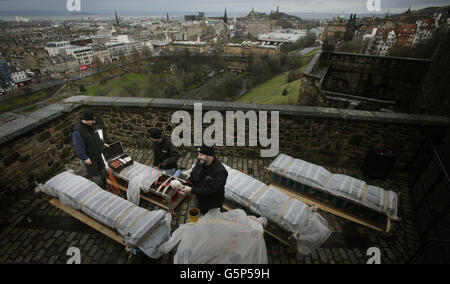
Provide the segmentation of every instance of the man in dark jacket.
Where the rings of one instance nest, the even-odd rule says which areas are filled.
[[[214,147],[209,147],[205,145],[198,149],[198,160],[188,179],[188,182],[192,183],[192,187],[186,186],[181,189],[182,192],[195,194],[198,201],[198,207],[204,216],[210,209],[217,208],[222,208],[224,202],[225,186],[228,175],[227,171],[220,161],[215,156]]]
[[[110,146],[104,142],[95,131],[93,126],[95,123],[95,114],[90,110],[84,110],[81,120],[76,123],[72,136],[76,154],[79,157],[86,169],[89,179],[93,181],[102,188],[106,188],[106,174],[105,165],[101,155],[101,153],[103,146],[108,147]]]
[[[150,131],[150,139],[153,143],[154,161],[154,166],[159,168],[168,174],[178,178],[181,174],[181,170],[177,168],[177,161],[181,158],[181,154],[173,144],[170,139],[170,138],[162,134],[161,130],[158,128],[152,128]]]

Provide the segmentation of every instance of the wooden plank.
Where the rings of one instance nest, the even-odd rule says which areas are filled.
[[[171,205],[173,208],[173,209],[177,207],[184,199],[186,196],[186,195],[180,192],[179,193],[177,197],[171,204]]]
[[[157,205],[165,209],[170,211],[170,210],[169,206],[153,197],[148,195],[145,195],[141,194],[141,198],[147,201]]]
[[[125,246],[123,237],[118,233],[95,220],[82,212],[68,206],[63,205],[57,198],[51,198],[49,201],[52,205],[58,208],[94,229],[110,238]]]
[[[127,188],[117,183],[115,183],[111,181],[107,178],[106,179],[107,183],[118,188],[123,191],[127,191]]]
[[[264,227],[264,231],[269,235],[273,237],[279,241],[283,244],[287,246],[290,246],[291,244],[288,239],[288,236],[286,236],[279,230],[277,230],[273,228],[268,228],[267,225],[265,229]],[[235,209],[237,209],[229,204],[225,203],[224,202],[223,208],[228,211]]]
[[[161,188],[162,190],[163,185],[167,183],[172,177],[170,175],[164,182],[163,181],[159,187],[158,186],[157,192],[160,192]]]
[[[165,195],[170,186],[171,185],[167,186],[166,186],[162,193],[164,195]],[[169,176],[169,179],[164,182],[161,186],[164,184],[167,184],[165,183],[172,181],[170,180],[174,179],[173,177]],[[173,195],[173,194],[171,195],[167,194],[168,198],[171,199]]]
[[[330,206],[326,203],[311,199],[302,194],[295,191],[284,186],[277,184],[270,184],[268,185],[284,193],[289,196],[298,200],[310,206],[315,206],[322,210],[332,214],[348,220],[370,228],[378,231],[385,232],[389,232],[390,228],[389,223],[390,225],[390,221],[389,217],[386,226],[381,227],[366,221],[356,216]]]
[[[281,187],[291,190],[291,189],[277,182],[273,181],[270,177],[272,173],[273,173],[285,179],[290,180],[299,184],[301,184],[301,183],[294,181],[283,175],[276,173],[272,172],[267,168],[265,168],[265,172],[268,174],[268,178],[267,176],[265,184],[273,183]],[[355,205],[356,206],[360,206],[364,207],[368,209],[372,209],[363,204],[347,198],[343,196],[339,196],[339,198],[347,202]],[[320,192],[325,194],[329,194],[329,192],[323,190],[323,189],[311,186],[306,186],[308,187],[315,191]]]
[[[169,210],[169,207],[163,203],[154,198],[144,194],[143,194],[140,195],[141,198],[147,201],[157,205],[167,210]],[[108,179],[106,179],[107,183],[118,187],[119,189],[123,191],[127,191],[128,189],[125,187],[119,184],[115,184]]]

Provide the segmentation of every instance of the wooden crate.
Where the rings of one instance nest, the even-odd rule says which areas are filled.
[[[178,180],[183,183],[186,181],[164,174],[159,179],[158,185],[153,184],[151,190],[146,193],[142,191],[140,192],[140,196],[142,199],[159,206],[175,215],[174,209],[183,201],[186,195],[173,189],[170,190],[174,191],[169,193],[167,188],[163,188],[163,185],[169,183],[173,180]],[[113,190],[108,190],[112,192],[112,193],[120,195],[117,191],[113,191],[118,190],[125,194],[128,189],[128,181],[116,176],[112,177],[111,174],[106,180],[110,188],[115,189]]]

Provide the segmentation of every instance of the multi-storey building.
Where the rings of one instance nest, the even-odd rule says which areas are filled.
[[[68,47],[70,47],[70,45],[69,41],[62,41],[58,42],[47,42],[44,48],[47,52],[48,52],[49,56],[55,56],[61,54],[61,52],[63,52],[65,53],[64,49]]]
[[[0,59],[0,87],[4,88],[12,85],[13,83],[11,77],[11,73],[7,63],[5,59]]]
[[[280,46],[272,45],[263,45],[259,42],[244,42],[240,44],[227,44],[224,48],[224,55],[242,56],[257,55],[261,56],[266,55],[280,55]]]
[[[428,41],[432,39],[433,33],[434,28],[435,30],[435,20],[431,18],[426,18],[416,21],[417,28],[417,32],[415,38],[414,38],[412,46],[415,47],[423,43]]]
[[[271,31],[274,25],[272,22],[273,21],[261,20],[256,20],[254,21],[249,21],[247,24],[247,32],[252,35],[257,36],[261,34],[267,33]]]
[[[24,69],[16,67],[12,67],[14,68],[11,68],[11,78],[14,84],[18,85],[22,85],[31,80],[28,78],[27,74],[26,74]]]
[[[390,54],[394,47],[397,38],[394,29],[384,28],[372,28],[372,33],[366,33],[363,37],[364,40],[367,41],[367,48],[365,53],[374,55],[387,56]]]
[[[111,59],[111,58],[109,50],[106,46],[102,45],[91,45],[90,47],[92,48],[94,61],[99,60],[100,63],[105,63],[113,61]]]
[[[182,31],[184,39],[188,41],[195,41],[199,36],[202,37],[206,34],[206,24],[202,22],[200,23],[186,23],[183,27]]]
[[[127,51],[128,55],[143,53],[142,52],[144,48],[144,44],[145,45],[143,41],[135,41],[133,42],[127,43]]]
[[[413,46],[413,43],[417,33],[417,25],[415,24],[400,24],[397,30],[397,38],[396,45],[400,47],[405,47],[409,48]]]
[[[110,53],[110,57],[112,61],[116,61],[120,59],[120,58],[128,55],[128,51],[127,44],[122,42],[119,43],[109,42],[104,45],[108,48],[108,49]]]
[[[42,61],[40,69],[42,73],[48,72],[55,73],[63,73],[72,72],[78,70],[79,68],[78,60],[73,56],[71,55],[56,55],[58,56],[47,57],[42,59]]]
[[[187,52],[195,54],[201,54],[206,53],[210,51],[210,45],[205,42],[184,41],[175,41],[170,47],[170,51],[172,51],[176,53],[181,52]]]
[[[91,48],[91,47],[86,46],[84,47],[71,47],[66,49],[67,55],[73,55],[78,61],[78,65],[81,66],[89,66],[93,61],[93,57],[94,53]]]

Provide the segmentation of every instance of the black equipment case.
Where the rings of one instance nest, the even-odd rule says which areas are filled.
[[[109,148],[104,148],[102,152],[104,158],[110,169],[111,169],[117,173],[119,173],[124,169],[133,164],[133,161],[130,156],[126,155],[122,146],[121,142],[118,141],[111,144],[110,144]]]

